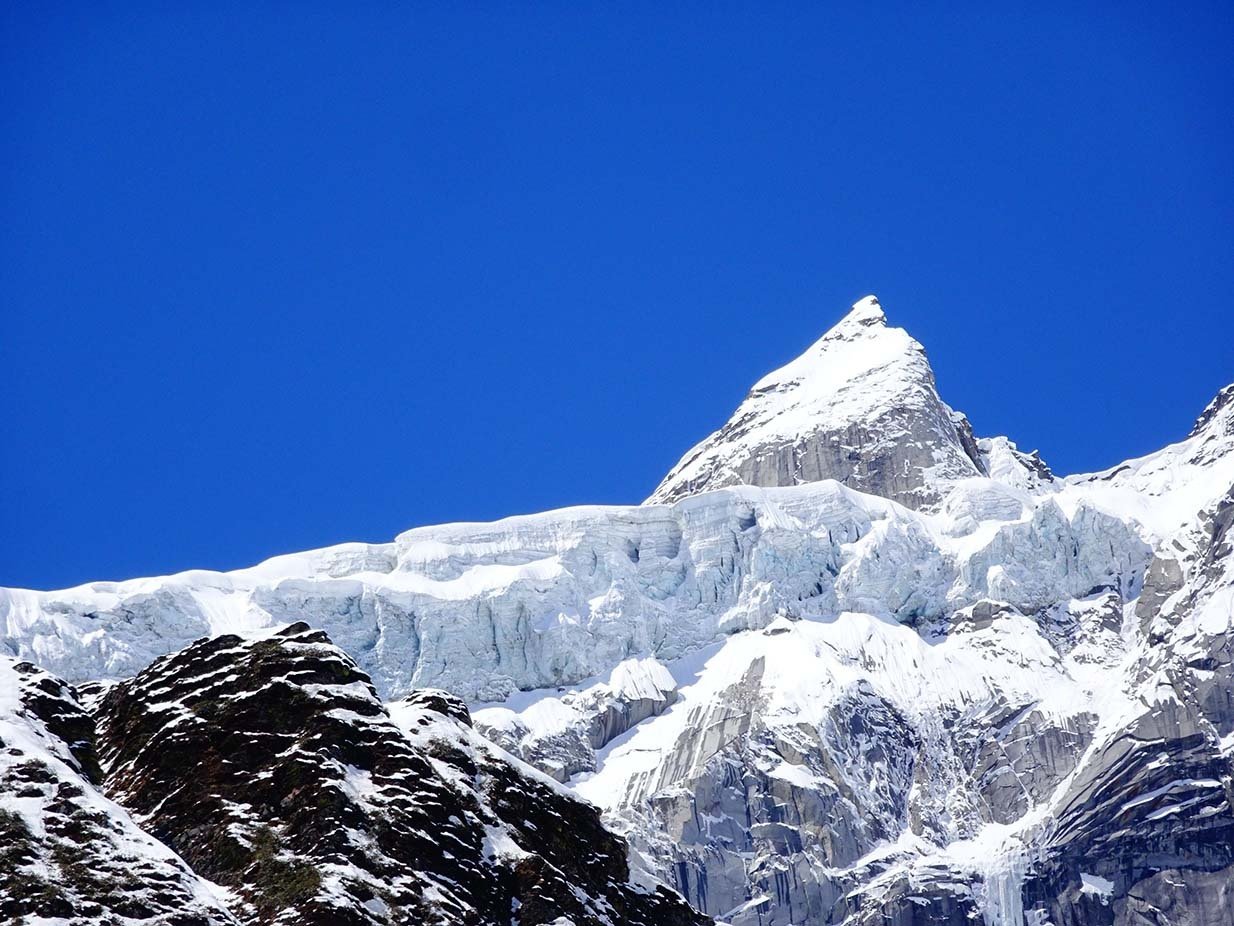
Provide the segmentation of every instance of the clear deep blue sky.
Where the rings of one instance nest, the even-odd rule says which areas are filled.
[[[1234,375],[1234,4],[1023,4],[1019,5],[711,4],[469,4],[5,4],[0,25],[3,215],[0,233],[1,584],[43,588],[201,567],[232,568],[283,552],[353,539],[384,540],[415,524],[499,516],[577,503],[639,502],[683,451],[723,421],[753,381],[802,350],[862,294],[877,292],[891,320],[926,344],[945,400],[968,413],[980,434],[1006,433],[1065,473],[1103,468],[1181,437],[1209,398]]]

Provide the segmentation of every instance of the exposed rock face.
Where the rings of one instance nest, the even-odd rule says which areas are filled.
[[[216,890],[163,845],[140,830],[129,815],[98,792],[99,771],[94,752],[94,724],[68,685],[31,665],[0,657],[0,918],[6,923],[86,923],[119,926],[142,922],[181,926],[236,926]]]
[[[1039,856],[1024,887],[1024,907],[1044,911],[1051,922],[1062,924],[1161,922],[1161,917],[1186,911],[1198,922],[1219,922],[1231,912],[1220,900],[1234,871],[1234,816],[1231,812],[1231,764],[1216,741],[1172,691],[1162,691],[1162,698],[1109,739],[1071,782],[1052,820],[1046,825]],[[1158,907],[1152,899],[1162,886],[1141,885],[1167,870],[1173,874],[1166,904]],[[1218,915],[1209,921],[1204,910]],[[1138,912],[1130,919],[1128,907]]]
[[[654,659],[628,659],[617,666],[606,681],[568,692],[558,698],[550,697],[538,699],[523,711],[528,717],[506,707],[489,708],[476,712],[475,725],[486,737],[557,780],[566,781],[575,773],[595,771],[596,751],[644,720],[660,714],[675,702],[677,683],[665,666]]]
[[[525,767],[521,769],[469,729],[466,705],[445,692],[418,692],[392,707],[397,723],[379,701],[369,679],[319,631],[295,624],[264,640],[217,637],[157,662],[134,679],[115,686],[100,703],[99,743],[110,791],[153,833],[172,846],[199,872],[236,892],[236,913],[244,922],[316,924],[504,924],[516,915],[520,924],[700,924],[704,921],[671,892],[631,886],[623,842],[604,829],[595,810]]]
[[[972,769],[972,780],[982,818],[1001,824],[1012,824],[1048,797],[1052,791],[1075,767],[1091,739],[1097,717],[1087,711],[1056,719],[1041,711],[1033,701],[1026,705],[996,707],[981,717],[967,718],[958,736],[963,741],[970,730],[976,736],[966,743],[971,751],[964,755],[965,765]]]
[[[912,508],[929,507],[941,500],[940,484],[984,472],[968,420],[949,409],[938,396],[933,374],[922,347],[901,329],[888,328],[883,310],[873,295],[855,304],[847,316],[797,359],[760,380],[724,426],[688,452],[647,501],[662,504],[729,485],[784,486],[834,479],[859,490],[895,500]]]

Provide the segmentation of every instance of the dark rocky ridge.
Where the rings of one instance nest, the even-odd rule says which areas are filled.
[[[243,901],[240,918],[251,923],[505,925],[516,910],[521,926],[552,923],[565,916],[577,926],[694,926],[708,922],[668,890],[644,891],[629,885],[625,843],[602,827],[596,810],[505,756],[470,730],[465,705],[443,692],[418,692],[394,707],[406,732],[388,714],[366,676],[320,632],[298,623],[262,641],[244,641],[231,635],[197,643],[110,690],[99,706],[99,747],[111,791],[153,833],[177,850],[198,872],[234,890]]]

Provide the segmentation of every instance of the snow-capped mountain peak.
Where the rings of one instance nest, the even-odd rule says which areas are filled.
[[[834,478],[858,489],[894,499],[917,509],[938,503],[940,483],[981,474],[977,453],[967,428],[937,394],[934,375],[922,346],[903,329],[890,327],[878,298],[871,295],[856,302],[842,319],[798,357],[759,380],[724,426],[688,452],[647,501],[660,504],[728,485],[787,486]]]

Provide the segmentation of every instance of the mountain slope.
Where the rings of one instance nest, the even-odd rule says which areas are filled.
[[[1042,822],[1038,857],[1025,886],[1025,897],[1060,923],[1106,922],[1105,908],[1112,909],[1115,921],[1134,923],[1217,923],[1234,914],[1234,663],[1234,489],[1232,485],[1218,501],[1201,512],[1170,546],[1171,562],[1182,549],[1182,580],[1170,594],[1160,587],[1137,602],[1130,635],[1138,645],[1124,669],[1123,684],[1132,696],[1124,711],[1111,717],[1065,789],[1054,795],[1048,818]],[[1101,884],[1097,897],[1085,886]]]

